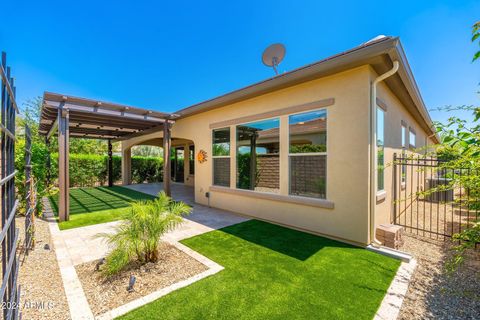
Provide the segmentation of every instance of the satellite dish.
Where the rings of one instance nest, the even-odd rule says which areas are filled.
[[[262,61],[264,65],[271,67],[273,67],[274,70],[276,75],[278,75],[278,71],[277,68],[278,66],[282,61],[285,55],[286,51],[285,45],[278,43],[271,45],[265,49],[262,55]]]

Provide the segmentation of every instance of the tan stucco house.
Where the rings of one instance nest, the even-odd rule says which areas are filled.
[[[185,159],[183,168],[172,161],[172,181],[193,186],[197,203],[223,209],[356,244],[365,245],[372,242],[375,226],[392,221],[393,189],[391,162],[394,154],[406,150],[421,149],[438,142],[429,116],[398,37],[380,37],[345,52],[183,109],[171,114],[163,114],[171,125],[171,146],[175,155]],[[142,144],[163,146],[165,130],[155,126],[115,138],[122,143],[122,184],[130,184],[130,151],[133,146]],[[61,103],[54,94],[46,94],[45,100],[56,102]],[[76,100],[63,97],[67,102]],[[152,111],[144,117],[155,115]]]

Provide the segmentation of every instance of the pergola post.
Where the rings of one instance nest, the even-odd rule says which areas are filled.
[[[169,196],[171,196],[171,188],[170,184],[171,178],[171,163],[170,159],[171,147],[171,138],[170,125],[169,121],[165,121],[163,128],[163,158],[164,156],[163,163],[163,189],[165,193]]]
[[[113,159],[112,154],[113,156],[112,149],[112,144],[111,139],[108,139],[108,186],[111,187],[113,186]]]
[[[69,119],[68,110],[64,110],[63,105],[58,110],[58,134],[59,156],[58,164],[59,168],[59,221],[69,221]]]
[[[46,162],[46,188],[47,186],[47,189],[51,182],[51,160],[50,145],[50,141],[49,137],[46,137],[45,142],[47,151]]]

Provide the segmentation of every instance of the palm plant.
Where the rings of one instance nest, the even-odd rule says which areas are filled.
[[[114,233],[101,233],[96,236],[105,239],[112,248],[111,252],[107,255],[103,272],[108,276],[115,274],[122,270],[131,262],[136,261],[142,264],[150,262],[158,262],[160,239],[162,235],[178,226],[183,220],[183,216],[190,214],[192,208],[182,202],[175,202],[162,191],[157,198],[153,200],[133,203],[131,210],[124,221],[117,226]]]

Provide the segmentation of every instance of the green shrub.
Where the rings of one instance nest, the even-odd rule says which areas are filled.
[[[178,226],[183,220],[182,216],[188,215],[191,211],[191,207],[182,202],[175,202],[162,191],[155,200],[134,203],[126,218],[120,225],[116,227],[114,233],[102,233],[97,235],[97,237],[104,238],[113,249],[107,256],[105,265],[102,270],[105,275],[110,276],[116,274],[122,270],[131,262],[145,263],[158,261],[160,240],[162,235]]]
[[[69,161],[70,186],[75,187],[80,187],[100,185],[106,185],[108,180],[108,155],[78,154],[70,154]],[[163,161],[161,158],[133,156],[132,159],[132,183],[155,182],[162,181],[163,175]],[[113,156],[113,181],[118,182],[121,178],[121,156]],[[52,181],[58,178],[58,153],[53,153],[51,156],[52,161],[51,168],[52,173],[51,177]]]

